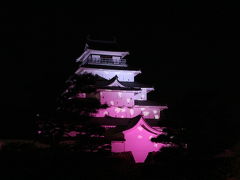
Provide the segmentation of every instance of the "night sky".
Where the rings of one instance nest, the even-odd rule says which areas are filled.
[[[0,12],[1,20],[1,65],[2,78],[1,95],[1,104],[3,112],[1,116],[1,128],[11,132],[22,126],[31,126],[35,114],[54,111],[57,96],[62,92],[65,80],[73,73],[77,66],[74,60],[82,54],[87,35],[103,37],[116,37],[121,47],[130,51],[128,62],[130,66],[141,69],[143,73],[136,79],[154,85],[156,90],[150,97],[164,104],[168,104],[170,108],[187,109],[193,105],[187,103],[201,100],[197,107],[205,108],[204,104],[208,105],[219,104],[229,109],[235,118],[238,111],[239,103],[238,78],[239,66],[237,66],[239,45],[238,36],[239,36],[237,16],[237,10],[234,5],[214,4],[203,5],[195,4],[167,4],[151,5],[139,4],[135,5],[125,4],[102,4],[89,5],[80,4],[57,4],[53,5],[47,4],[20,4],[1,6]]]

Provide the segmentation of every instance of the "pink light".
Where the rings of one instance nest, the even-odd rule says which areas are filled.
[[[86,98],[86,93],[79,93],[78,96],[80,98]]]
[[[114,101],[111,100],[110,103],[112,105],[114,105]]]
[[[121,98],[122,97],[122,93],[120,92],[118,92],[118,97]]]
[[[122,152],[131,151],[135,160],[135,162],[139,163],[143,163],[147,157],[147,156],[149,152],[158,151],[161,147],[165,146],[163,144],[159,143],[153,143],[150,139],[153,137],[157,137],[161,132],[158,131],[154,129],[147,125],[143,118],[141,118],[135,126],[127,130],[123,131],[125,142],[121,143],[121,151],[118,148],[120,144],[114,145],[116,144],[112,144],[112,152],[118,152]],[[141,128],[144,127],[146,128]]]
[[[148,111],[144,111],[143,114],[144,116],[148,116],[149,114],[149,112]]]
[[[123,106],[122,102],[123,101],[118,99],[115,104],[115,107],[114,105],[109,107],[106,109],[101,109],[97,111],[99,112],[92,114],[92,115],[96,117],[103,117],[106,115],[111,116],[109,117],[114,117],[121,118],[121,116],[123,116],[129,118],[135,117],[141,114],[145,115],[143,116],[150,119],[159,119],[160,117],[160,115],[158,111],[157,114],[154,114],[154,109],[153,109],[150,107],[145,108],[145,111],[141,111],[141,109],[142,108],[133,106],[134,107]],[[110,98],[112,99],[108,101],[114,101],[112,100],[114,98]],[[107,104],[109,104],[108,102]],[[126,100],[125,101],[126,103]]]
[[[143,129],[140,125],[138,128],[139,131],[142,131]]]
[[[134,114],[134,110],[132,109],[130,109],[130,114],[133,115]]]
[[[121,109],[117,107],[116,109],[115,107],[115,112],[118,113],[119,113]]]
[[[72,131],[68,133],[68,136],[73,137],[78,136],[76,135],[80,134],[80,133],[76,131]]]

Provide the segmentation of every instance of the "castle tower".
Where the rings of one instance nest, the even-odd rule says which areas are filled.
[[[135,76],[141,74],[141,70],[129,68],[125,59],[129,52],[120,49],[115,41],[108,41],[88,40],[85,47],[83,54],[75,61],[79,63],[79,67],[74,74],[78,75],[89,73],[100,76],[103,79],[96,82],[97,92],[97,96],[102,104],[106,104],[109,106],[105,109],[99,109],[97,113],[91,115],[94,117],[92,119],[100,124],[108,130],[111,129],[117,129],[115,133],[112,137],[111,148],[112,153],[131,152],[134,158],[135,162],[139,163],[144,162],[149,152],[157,151],[165,145],[158,143],[153,143],[150,138],[157,137],[161,132],[161,128],[157,125],[160,120],[162,110],[167,109],[167,106],[163,106],[156,102],[150,101],[147,99],[147,95],[150,91],[154,91],[153,87],[135,82]],[[78,97],[81,98],[88,96],[86,93],[79,93]]]

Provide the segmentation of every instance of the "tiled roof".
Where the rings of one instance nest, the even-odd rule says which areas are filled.
[[[123,118],[105,117],[95,117],[91,119],[92,122],[101,125],[112,126],[116,126],[115,128],[111,128],[106,131],[106,136],[112,140],[123,141],[125,140],[122,132],[126,130],[130,129],[136,125],[139,121],[142,116],[140,115],[133,118]],[[159,120],[153,119],[144,119],[145,122],[151,127],[159,127]]]
[[[118,81],[119,83],[126,87],[131,88],[139,88],[137,89],[141,88],[144,88],[151,87],[151,86],[143,84],[136,82],[128,82]],[[112,79],[108,80],[100,80],[96,82],[96,85],[100,87],[103,87],[108,85],[112,83],[116,80],[117,80],[118,77],[116,76],[115,75]]]

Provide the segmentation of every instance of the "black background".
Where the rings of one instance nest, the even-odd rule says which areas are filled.
[[[238,62],[238,26],[236,6],[227,4],[206,4],[170,3],[148,4],[142,3],[126,4],[122,2],[106,3],[99,3],[91,2],[87,4],[81,2],[74,4],[57,3],[55,4],[25,3],[3,5],[0,10],[1,22],[0,32],[1,36],[1,98],[0,103],[2,107],[1,120],[1,136],[8,137],[13,136],[18,137],[32,130],[35,113],[45,113],[55,110],[56,99],[63,89],[65,80],[73,73],[77,66],[75,59],[79,57],[83,51],[87,35],[104,36],[115,36],[122,47],[130,51],[128,58],[129,65],[141,69],[142,73],[137,80],[155,85],[156,91],[148,97],[168,105],[170,109],[177,109],[178,114],[182,110],[189,110],[193,115],[192,120],[198,115],[191,108],[195,102],[195,107],[202,109],[212,106],[226,108],[234,120],[229,124],[230,129],[236,125],[238,116],[239,101],[238,82],[238,73],[239,69]],[[221,124],[228,124],[225,120]],[[222,110],[217,111],[220,115]]]

